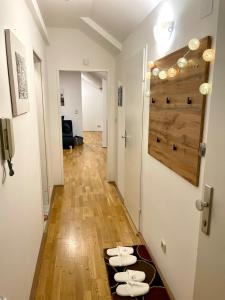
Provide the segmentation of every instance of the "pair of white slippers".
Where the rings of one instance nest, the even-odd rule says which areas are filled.
[[[149,286],[147,283],[141,282],[145,280],[145,273],[141,271],[129,270],[124,271],[126,272],[119,272],[114,275],[114,277],[115,281],[120,282],[127,282],[124,284],[119,285],[116,289],[116,293],[120,296],[126,296],[135,297],[144,295],[148,293],[149,291]]]
[[[125,284],[122,284],[117,287],[116,292],[119,296],[128,296],[133,297],[145,295],[149,292],[149,285],[146,283],[142,283],[145,279],[145,273],[141,271],[129,270],[124,271],[126,272],[119,272],[114,275],[115,281],[120,283],[125,281]],[[133,254],[133,247],[116,247],[118,248],[108,249],[107,254],[114,257],[109,258],[110,265],[115,266],[125,266],[130,265],[136,263],[137,259]]]
[[[136,263],[137,259],[137,257],[133,255],[132,255],[134,251],[132,247],[124,247],[118,246],[118,247],[110,249],[107,250],[107,254],[110,256],[109,263],[111,266],[115,267],[119,266],[119,267],[132,265]]]

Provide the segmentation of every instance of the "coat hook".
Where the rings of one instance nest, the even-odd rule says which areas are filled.
[[[173,145],[173,150],[176,151],[177,149],[177,147],[174,143]]]
[[[189,97],[187,99],[187,104],[192,104],[192,99],[193,98]]]
[[[159,137],[158,136],[156,140],[158,144],[159,142],[160,144],[160,140],[161,141]]]
[[[152,99],[152,103],[155,103],[155,99],[153,97]]]
[[[170,98],[168,96],[166,99],[166,103],[169,104],[170,102]]]

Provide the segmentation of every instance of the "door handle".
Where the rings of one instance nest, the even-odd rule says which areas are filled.
[[[126,149],[127,141],[127,136],[126,131],[125,129],[125,134],[120,137],[123,138],[125,141],[125,147]]]
[[[205,202],[206,201],[196,200],[196,203],[195,203],[197,210],[202,211],[204,210],[204,208],[209,206],[209,203]]]
[[[127,137],[127,133],[125,129],[125,134],[121,136],[121,138],[126,139]]]
[[[202,200],[196,200],[195,205],[197,209],[197,210],[202,211],[202,219],[201,224],[202,222],[201,229],[204,234],[209,235],[210,226],[211,214],[212,205],[213,191],[213,187],[209,185],[205,185],[204,188],[204,199]]]

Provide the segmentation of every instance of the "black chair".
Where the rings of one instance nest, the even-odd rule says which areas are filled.
[[[70,120],[64,120],[64,117],[62,117],[62,133],[63,145],[63,149],[69,149],[70,147],[74,148],[75,143],[73,135],[73,130],[72,121]]]

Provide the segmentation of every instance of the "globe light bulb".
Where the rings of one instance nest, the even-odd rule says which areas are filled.
[[[200,41],[196,38],[194,38],[190,40],[188,44],[189,49],[193,51],[198,49],[200,45]]]
[[[210,93],[212,89],[212,85],[209,83],[202,83],[199,88],[200,93],[203,95],[208,95]]]
[[[177,74],[177,70],[174,68],[172,67],[168,69],[167,73],[168,77],[172,78],[176,76]]]
[[[208,49],[204,51],[202,56],[204,60],[204,61],[209,62],[210,62],[214,61],[215,57],[215,49]]]
[[[146,73],[146,79],[149,80],[151,79],[151,72],[149,71],[147,72]]]
[[[159,72],[159,78],[163,80],[167,78],[167,72],[164,70],[163,70]]]
[[[158,68],[154,68],[152,72],[153,76],[158,76],[160,71]]]
[[[186,58],[182,57],[183,58],[179,58],[177,62],[178,67],[181,68],[185,68],[186,67],[188,63]]]
[[[148,66],[151,70],[155,65],[154,61],[150,60],[152,61],[148,61]]]

